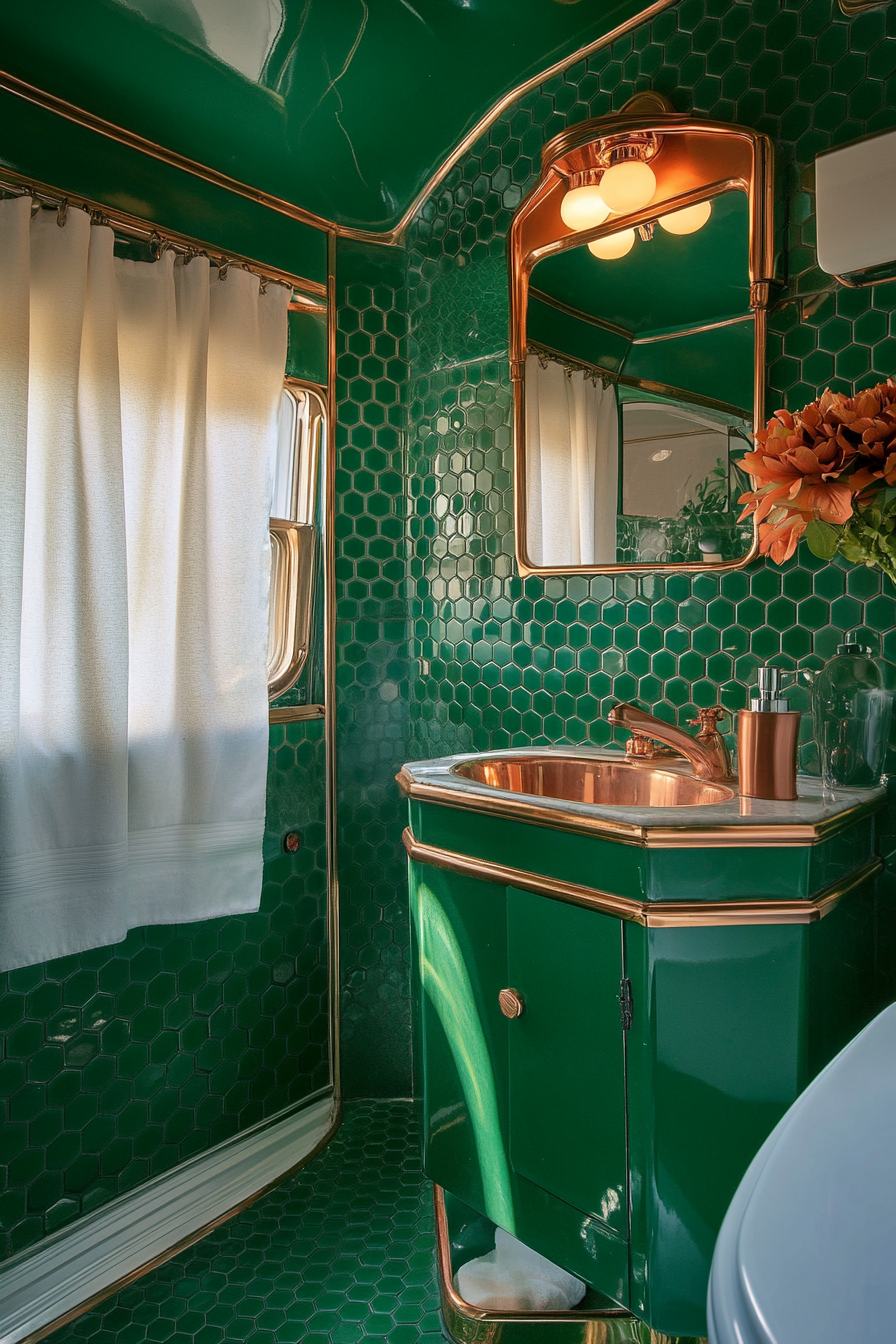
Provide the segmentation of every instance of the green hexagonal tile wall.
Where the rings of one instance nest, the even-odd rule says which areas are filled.
[[[607,113],[646,87],[665,93],[678,110],[753,126],[771,135],[776,150],[780,270],[787,287],[770,321],[768,406],[800,406],[826,384],[846,390],[892,373],[896,364],[896,284],[845,290],[815,267],[812,166],[817,151],[896,123],[896,8],[888,6],[849,21],[827,0],[683,0],[625,38],[541,85],[509,108],[456,166],[418,213],[408,237],[407,498],[396,488],[390,499],[396,523],[407,509],[411,660],[398,684],[407,759],[513,744],[610,740],[605,714],[613,699],[634,697],[666,718],[685,720],[717,697],[736,710],[761,661],[811,665],[831,655],[844,628],[863,627],[896,659],[896,602],[891,585],[872,572],[820,564],[804,551],[782,572],[761,562],[740,573],[520,580],[513,558],[511,399],[507,353],[506,237],[512,213],[537,178],[542,143],[573,122]],[[345,994],[350,1009],[375,1007],[351,1023],[362,1088],[375,1089],[381,1060],[392,1079],[400,1069],[394,1053],[406,1020],[407,983],[389,978],[398,960],[382,961],[378,944],[384,900],[368,903],[364,828],[374,826],[378,842],[371,877],[403,891],[402,818],[388,779],[403,750],[394,737],[386,749],[380,711],[346,668],[343,743],[363,742],[388,843],[370,811],[356,824],[349,805],[343,815],[351,969]],[[376,396],[376,373],[362,387],[351,368],[340,388],[352,425],[362,426],[366,401],[349,407],[355,394]],[[356,511],[364,492],[345,479],[341,505]],[[360,514],[351,522],[353,556],[365,551]],[[346,473],[364,470],[365,443],[357,440]],[[356,778],[354,754],[343,751],[341,769]],[[359,311],[377,296],[372,278]],[[804,747],[803,764],[812,767],[812,743]],[[382,312],[397,312],[391,290]],[[350,858],[357,834],[360,860]]]
[[[329,1078],[323,732],[320,720],[271,726],[264,884],[259,914],[134,930],[120,943],[0,976],[0,1029],[5,1047],[0,1064],[0,1123],[4,1172],[0,1208],[3,1256],[24,1248],[77,1217],[324,1086]],[[294,856],[282,851],[282,836],[289,829],[300,829],[304,844]]]

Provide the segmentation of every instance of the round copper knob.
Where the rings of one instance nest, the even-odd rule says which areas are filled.
[[[514,988],[505,988],[499,991],[499,1003],[501,1011],[505,1017],[512,1019],[521,1016],[524,1010],[524,1001],[522,995]]]

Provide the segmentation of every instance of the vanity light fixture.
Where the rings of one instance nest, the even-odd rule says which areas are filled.
[[[702,201],[693,206],[659,217],[658,223],[667,232],[674,235],[687,235],[695,232],[704,226],[710,217],[712,209],[711,201]]]
[[[600,182],[600,193],[610,212],[618,214],[629,214],[641,209],[650,203],[656,191],[656,177],[649,164],[640,158],[627,158],[614,163],[606,170]]]
[[[635,230],[627,229],[601,239],[593,241],[587,245],[590,252],[595,256],[601,259],[615,259],[627,255],[632,249],[635,239]]]
[[[560,214],[564,224],[575,232],[596,228],[615,215],[622,216],[642,210],[652,201],[657,189],[657,177],[648,161],[654,157],[662,145],[662,136],[651,132],[631,132],[606,137],[595,144],[596,167],[568,174],[566,191],[560,202]],[[683,236],[696,232],[708,221],[712,211],[711,202],[706,201],[659,217],[658,222],[667,233]],[[628,254],[634,245],[635,230],[624,229],[605,238],[588,243],[588,249],[596,257],[603,260],[617,259]],[[637,229],[643,241],[649,241],[653,235],[653,223]]]
[[[601,225],[609,216],[610,208],[603,199],[596,178],[597,174],[589,173],[576,174],[570,178],[571,186],[562,199],[560,206],[561,218],[566,226],[575,231],[580,231]]]

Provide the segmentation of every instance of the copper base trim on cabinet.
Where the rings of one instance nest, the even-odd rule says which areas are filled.
[[[810,900],[737,900],[714,902],[644,902],[588,887],[551,878],[421,843],[407,827],[403,833],[403,842],[410,860],[507,886],[511,886],[553,899],[588,908],[649,928],[706,927],[758,925],[803,925],[817,922],[830,912],[843,897],[883,870],[883,861],[877,857],[826,888]]]
[[[400,789],[409,798],[459,809],[504,816],[509,819],[536,823],[553,829],[604,836],[617,842],[645,848],[786,848],[812,846],[827,840],[849,825],[880,810],[886,804],[883,797],[860,802],[829,819],[816,823],[717,825],[641,826],[600,816],[588,816],[517,797],[466,792],[449,786],[416,781],[405,767],[395,776]]]
[[[566,1344],[678,1344],[677,1338],[655,1332],[625,1309],[551,1311],[540,1313],[490,1310],[472,1305],[459,1296],[454,1285],[451,1264],[450,1239],[443,1188],[434,1184],[433,1191],[436,1232],[436,1250],[441,1310],[446,1334],[457,1344],[500,1344],[505,1338],[520,1339],[523,1333],[522,1327],[531,1327],[532,1339],[538,1338],[534,1332],[539,1329],[545,1335],[558,1334]]]

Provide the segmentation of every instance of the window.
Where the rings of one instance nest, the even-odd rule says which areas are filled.
[[[315,519],[319,472],[327,429],[326,405],[320,389],[288,379],[282,392],[270,531],[271,545],[270,612],[267,667],[270,699],[275,698],[294,686],[306,661],[310,641],[315,549]]]

